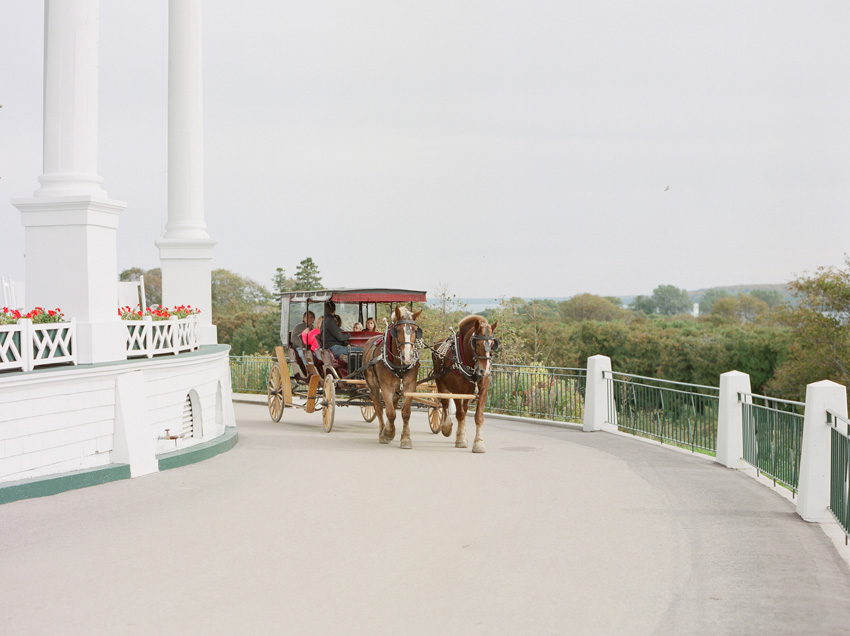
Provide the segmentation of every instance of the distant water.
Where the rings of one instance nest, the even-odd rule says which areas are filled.
[[[465,305],[466,311],[473,314],[482,312],[487,309],[497,308],[500,303],[500,299],[486,298],[457,298],[456,301]],[[557,302],[568,299],[565,297],[560,297],[556,298],[550,298]],[[439,303],[432,299],[428,301],[430,305],[435,305]],[[533,300],[530,298],[523,299],[527,301]]]

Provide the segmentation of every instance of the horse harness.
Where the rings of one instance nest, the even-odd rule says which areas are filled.
[[[422,331],[414,321],[404,319],[395,322],[388,325],[387,330],[375,346],[380,348],[380,353],[374,358],[369,363],[363,370],[364,371],[381,361],[392,373],[398,377],[402,376],[414,368],[419,363],[419,348],[415,345],[422,339]],[[400,356],[392,354],[390,344],[392,339],[399,340],[395,334],[395,327],[401,325],[412,325],[415,329],[415,339],[413,343],[413,351],[410,363],[406,365],[393,363],[392,358],[395,358],[400,361]]]
[[[435,377],[441,377],[451,372],[456,372],[475,386],[476,396],[478,391],[478,385],[483,373],[474,366],[468,366],[463,358],[463,352],[462,333],[453,333],[453,337],[445,339],[436,349],[431,348],[442,360],[448,358],[451,364],[443,368]],[[479,336],[475,334],[471,335],[473,354],[476,361],[488,359],[490,353],[498,350],[499,340],[493,336]],[[485,355],[478,355],[475,348],[475,341],[483,341],[485,349]]]

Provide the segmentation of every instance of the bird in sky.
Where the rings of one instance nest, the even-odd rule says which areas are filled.
[[[666,192],[666,191],[670,190],[670,186],[669,185],[665,187],[664,191]]]

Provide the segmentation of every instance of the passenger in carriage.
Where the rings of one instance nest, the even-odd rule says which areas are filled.
[[[311,351],[316,352],[319,348],[320,344],[318,339],[320,335],[324,317],[319,317],[316,323],[316,328],[302,331],[301,336],[304,346],[308,346]]]
[[[372,317],[368,317],[365,324],[365,331],[377,332],[377,327],[375,319]]]
[[[315,319],[315,314],[311,311],[306,311],[302,317],[302,321],[293,328],[290,339],[291,345],[297,350],[303,347],[303,343],[301,337],[302,332],[312,330]]]
[[[359,332],[363,331],[363,325],[359,322],[355,322],[352,327],[352,331],[355,332]]]
[[[325,313],[321,337],[321,341],[324,348],[329,350],[338,358],[348,353],[348,347],[347,347],[350,335],[343,333],[334,315],[335,309],[335,304],[332,300],[325,303]]]

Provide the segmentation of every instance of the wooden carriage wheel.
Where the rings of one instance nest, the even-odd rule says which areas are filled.
[[[335,390],[333,376],[329,373],[325,378],[323,390],[324,396],[324,402],[322,414],[324,426],[327,432],[331,432],[333,426],[335,410]]]
[[[428,411],[428,415],[429,425],[432,433],[436,434],[441,431],[442,417],[442,408],[438,407],[429,407]]]
[[[271,418],[274,422],[279,422],[282,416],[284,408],[282,372],[278,363],[274,363],[269,374],[267,389],[267,398],[269,411]]]
[[[361,405],[361,413],[363,417],[366,422],[372,422],[376,417],[376,412],[373,404],[367,405]]]

